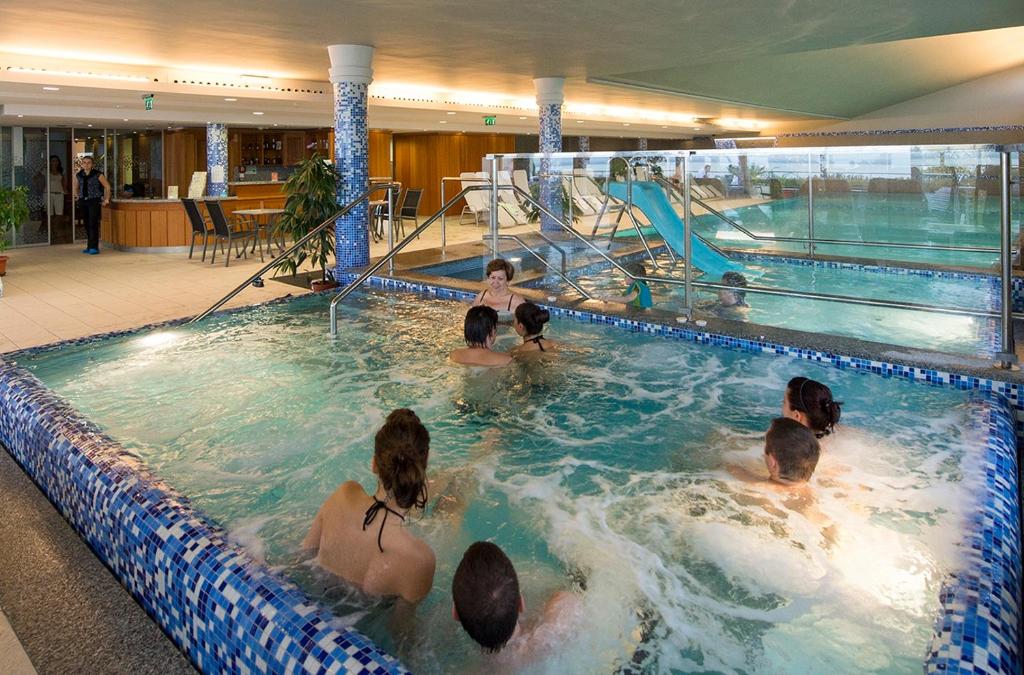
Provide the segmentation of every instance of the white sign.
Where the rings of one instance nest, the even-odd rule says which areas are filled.
[[[199,199],[203,196],[206,186],[207,173],[198,171],[193,173],[188,192],[189,199]]]
[[[216,184],[225,182],[225,171],[224,166],[220,165],[215,165],[211,167],[210,178],[210,182]]]
[[[176,185],[168,186],[167,195],[168,199],[179,199],[179,187]]]

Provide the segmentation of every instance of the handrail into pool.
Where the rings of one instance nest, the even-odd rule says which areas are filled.
[[[359,196],[345,205],[339,210],[296,242],[274,260],[266,264],[205,311],[189,320],[185,325],[190,325],[205,318],[239,293],[271,269],[280,265],[283,259],[289,256],[323,229],[351,211],[357,205],[375,192],[384,189],[388,189],[390,201],[391,189],[396,187],[400,188],[400,183],[376,183]],[[389,216],[388,229],[391,233],[391,225]],[[393,209],[389,209],[389,214],[393,213]]]
[[[489,190],[492,186],[484,185],[472,185],[463,189],[449,201],[443,204],[441,208],[415,229],[385,255],[367,269],[333,298],[330,307],[330,333],[332,337],[337,336],[337,305],[386,264],[392,261],[394,257],[431,225],[440,218],[460,199],[469,192],[475,190]]]

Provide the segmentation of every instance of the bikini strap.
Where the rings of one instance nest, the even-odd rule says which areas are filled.
[[[535,343],[539,347],[540,351],[545,352],[544,348],[541,342],[544,338],[543,335],[538,335],[530,339],[527,341]]]
[[[362,528],[364,532],[373,522],[379,511],[383,509],[385,512],[378,534],[377,541],[379,550],[383,553],[382,542],[381,544],[382,534],[388,515],[393,514],[398,517],[404,522],[405,516],[387,506],[386,502],[378,499],[373,495],[373,504],[366,510]]]
[[[512,302],[514,298],[514,294],[511,294],[510,297],[508,305],[507,311],[511,311],[511,308]]]

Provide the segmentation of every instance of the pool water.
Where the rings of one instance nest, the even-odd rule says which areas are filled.
[[[423,274],[433,274],[470,281],[481,281],[485,279],[486,266],[492,259],[491,255],[472,257],[418,268],[414,271]],[[534,255],[520,248],[513,250],[504,250],[501,255],[514,265],[518,277],[513,279],[513,284],[525,275],[540,273],[551,273],[549,268]],[[586,245],[566,242],[558,244],[564,254],[567,268],[578,267],[604,259]],[[561,269],[562,258],[559,250],[549,245],[542,245],[531,248],[550,265],[556,269]]]
[[[963,316],[944,313],[847,304],[838,302],[748,293],[745,300],[751,307],[745,312],[715,309],[716,293],[698,290],[695,304],[718,316],[770,326],[837,335],[902,346],[986,357],[998,351],[998,322],[993,318]],[[847,267],[831,267],[758,260],[742,261],[750,285],[782,289],[969,309],[997,311],[999,306],[999,283],[995,278],[958,278],[907,273],[890,273]],[[608,265],[602,270],[568,276],[593,296],[622,295],[631,283],[622,272]],[[682,286],[651,283],[653,307],[681,313],[685,305]],[[673,267],[671,259],[663,253],[657,256],[662,269],[656,269],[647,262],[648,275],[682,278],[682,267]],[[525,286],[570,292],[563,280],[550,274],[545,278],[529,282]]]
[[[886,673],[919,672],[938,607],[939,584],[960,564],[958,545],[979,476],[971,469],[983,442],[965,392],[858,374],[813,364],[679,342],[557,319],[548,333],[566,346],[556,362],[532,362],[482,374],[449,364],[446,353],[460,343],[464,304],[404,295],[364,293],[343,309],[338,340],[328,338],[326,300],[318,296],[214,318],[198,328],[175,328],[21,356],[19,361],[158,472],[255,556],[276,567],[417,672],[465,672],[498,667],[475,648],[450,616],[450,582],[462,552],[471,541],[489,539],[507,550],[519,573],[530,618],[554,589],[572,590],[583,608],[565,625],[556,651],[540,651],[525,672],[787,672]],[[415,409],[431,432],[430,474],[438,485],[451,484],[469,502],[461,521],[429,513],[409,524],[438,554],[434,590],[418,609],[417,629],[393,639],[388,604],[370,601],[323,576],[296,549],[323,499],[343,480],[355,478],[372,491],[370,463],[374,433],[390,410],[404,405]],[[843,428],[828,441],[813,483],[814,507],[806,510],[775,490],[733,479],[729,466],[760,467],[763,431],[779,411],[784,382],[798,373],[828,382],[844,403]],[[499,349],[516,342],[505,328]]]

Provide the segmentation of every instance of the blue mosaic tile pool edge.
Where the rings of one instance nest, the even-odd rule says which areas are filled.
[[[228,542],[222,531],[193,509],[188,500],[154,476],[146,466],[23,368],[0,360],[0,442],[126,588],[202,672],[405,673],[404,667],[356,631],[338,627],[338,619],[307,597],[296,585],[283,579]]]

